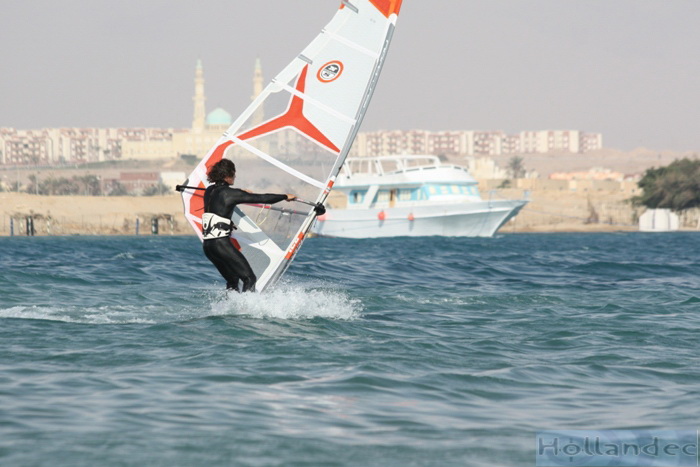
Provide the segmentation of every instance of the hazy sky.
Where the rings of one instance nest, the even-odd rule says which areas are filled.
[[[700,0],[404,0],[396,34],[379,84],[362,129],[499,129],[509,132],[546,129],[577,129],[604,134],[604,146],[627,150],[642,146],[657,150],[700,151]],[[236,116],[249,103],[254,59],[261,57],[266,82],[299,53],[334,14],[340,0],[0,0],[0,126],[31,128],[66,126],[116,127],[120,126],[187,127],[191,125],[194,66],[199,57],[204,65],[208,111],[220,106]]]

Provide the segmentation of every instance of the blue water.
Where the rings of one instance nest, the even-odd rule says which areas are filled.
[[[410,465],[525,466],[535,464],[535,431],[549,429],[697,428],[700,417],[700,234],[509,234],[489,239],[409,238],[376,240],[308,239],[281,285],[267,294],[226,295],[222,279],[205,258],[195,237],[72,237],[0,238],[0,466],[330,465]]]

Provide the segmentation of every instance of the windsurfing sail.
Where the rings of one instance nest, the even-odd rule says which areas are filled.
[[[286,67],[272,80],[228,129],[192,172],[184,185],[200,189],[185,188],[182,192],[185,215],[197,234],[202,238],[203,190],[207,185],[207,173],[210,167],[223,158],[231,159],[237,166],[236,186],[258,193],[292,193],[313,203],[324,203],[352,145],[373,93],[394,31],[402,0],[342,0],[340,8],[319,35]],[[300,202],[287,202],[269,206],[238,205],[232,218],[237,228],[232,235],[257,276],[257,290],[261,291],[275,283],[288,267],[302,243],[315,218],[315,211],[307,204]]]

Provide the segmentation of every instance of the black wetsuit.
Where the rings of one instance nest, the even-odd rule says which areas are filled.
[[[255,284],[257,279],[247,260],[234,246],[229,237],[205,239],[203,243],[204,252],[207,257],[216,267],[227,282],[227,289],[238,290],[239,279],[243,282],[242,291],[254,291]],[[233,188],[225,182],[217,182],[206,189],[204,196],[204,210],[227,219],[231,218],[236,205],[243,203],[273,204],[286,199],[288,195],[282,194],[253,194],[239,189]]]

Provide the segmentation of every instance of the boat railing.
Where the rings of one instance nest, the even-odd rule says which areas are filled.
[[[439,158],[435,156],[415,156],[406,155],[402,156],[389,156],[349,158],[343,166],[343,173],[346,177],[350,177],[354,175],[361,175],[380,176],[410,172],[415,172],[442,169],[453,169],[468,172],[467,168],[451,164],[445,165],[441,164]],[[412,162],[424,162],[419,165],[411,165]],[[391,164],[394,167],[386,167]]]

